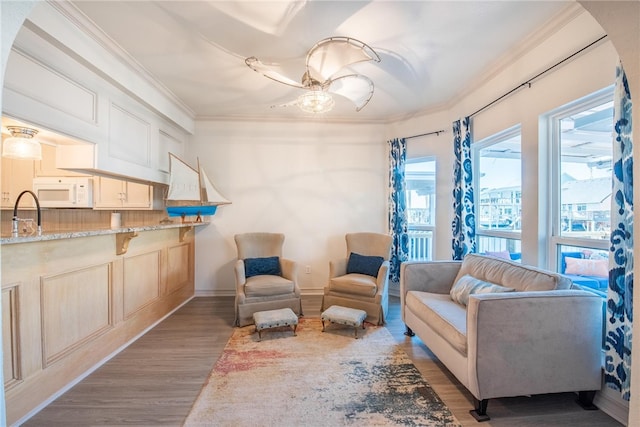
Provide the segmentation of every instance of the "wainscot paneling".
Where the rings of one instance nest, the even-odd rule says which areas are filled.
[[[43,367],[50,365],[78,347],[94,339],[113,327],[112,316],[112,289],[110,268],[108,263],[41,278],[41,294],[42,298],[41,309],[43,344]]]
[[[3,345],[3,363],[4,383],[5,389],[9,389],[19,383],[21,379],[19,351],[18,326],[17,312],[18,284],[12,284],[2,289],[2,323]]]
[[[116,254],[116,234],[95,235],[3,245],[1,259],[3,300],[2,305],[4,365],[7,425],[19,424],[40,407],[60,394],[76,381],[90,372],[168,314],[194,296],[194,232],[182,233],[180,227],[156,230],[138,231],[129,243],[127,253]]]
[[[159,297],[161,284],[160,277],[160,251],[153,252],[127,257],[123,260],[124,272],[123,282],[124,290],[124,317],[126,319],[133,315],[139,310],[151,303]]]

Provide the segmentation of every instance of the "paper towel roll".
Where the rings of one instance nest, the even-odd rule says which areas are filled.
[[[113,229],[122,227],[121,226],[121,213],[117,213],[115,212],[111,214],[111,222],[110,220],[111,228]]]

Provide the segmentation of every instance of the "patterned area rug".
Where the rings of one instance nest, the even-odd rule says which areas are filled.
[[[184,426],[372,426],[376,425],[429,426],[460,426],[451,412],[427,383],[402,349],[396,343],[386,328],[367,325],[366,330],[358,329],[358,339],[354,339],[353,328],[331,323],[323,334],[320,319],[315,318],[302,318],[297,329],[296,337],[290,328],[265,329],[259,342],[253,326],[236,329],[187,418]]]

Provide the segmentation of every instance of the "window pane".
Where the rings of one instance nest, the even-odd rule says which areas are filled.
[[[435,221],[435,170],[436,164],[435,160],[426,160],[407,163],[405,167],[405,173],[407,200],[407,209],[409,226],[433,226]]]
[[[507,258],[507,252],[511,260],[521,260],[521,241],[518,239],[510,239],[506,238],[483,236],[481,235],[477,237],[478,253],[483,254],[487,254]]]
[[[435,180],[436,164],[435,159],[422,159],[406,163],[405,170],[409,247],[409,261],[425,261],[433,259],[433,235],[435,220],[435,195],[436,184]]]
[[[558,245],[558,259],[557,263],[559,272],[566,275],[571,278],[574,284],[597,291],[606,292],[608,285],[608,259],[609,253],[605,250],[601,250],[585,247],[562,245]]]
[[[608,239],[610,234],[612,147],[613,102],[608,102],[560,119],[560,151],[561,155],[560,170],[560,232],[561,236],[597,239]]]
[[[521,143],[520,132],[516,134],[480,149],[478,153],[478,158],[479,216],[480,231],[495,229],[517,231],[521,231]]]

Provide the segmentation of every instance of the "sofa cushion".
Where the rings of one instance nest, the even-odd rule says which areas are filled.
[[[468,254],[465,257],[454,283],[465,275],[470,275],[478,279],[514,289],[517,291],[533,291],[570,289],[572,284],[570,279],[557,273],[552,272],[502,259],[474,254]]]
[[[450,294],[453,301],[466,306],[468,303],[469,295],[480,293],[488,293],[511,292],[515,289],[501,286],[496,284],[483,281],[475,278],[469,275],[465,275],[455,282],[451,289]]]
[[[466,316],[466,311],[465,307],[454,302],[448,294],[439,294],[417,291],[409,291],[406,295],[406,307],[421,320],[448,342],[459,352],[465,356],[467,352],[467,340],[466,335],[467,331]]]

